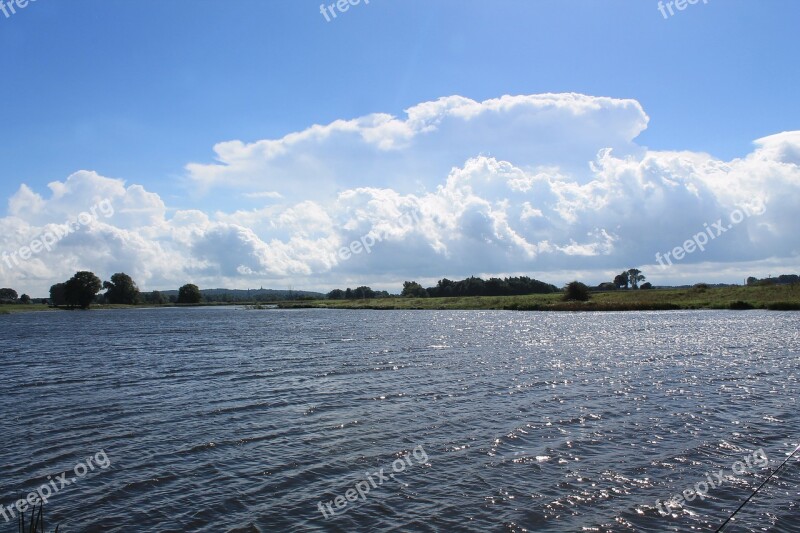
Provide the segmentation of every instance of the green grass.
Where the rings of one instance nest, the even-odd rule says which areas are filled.
[[[734,287],[701,289],[627,290],[593,293],[589,302],[563,302],[560,294],[491,297],[425,298],[394,298],[344,301],[324,300],[301,302],[284,302],[277,304],[282,308],[378,309],[382,310],[399,309],[415,309],[444,310],[449,309],[490,310],[599,311],[694,309],[745,309],[800,310],[800,285],[751,287]]]
[[[112,304],[102,304],[104,305],[93,304],[90,309],[93,310],[105,310],[122,309],[145,308],[172,307],[207,307],[218,306],[243,305],[239,303],[235,303],[231,304],[227,303],[211,302],[213,303],[187,304],[175,304],[171,303],[165,304],[142,304],[134,305]],[[5,315],[15,313],[43,311],[60,311],[69,310],[65,307],[57,308],[53,308],[46,305],[36,304],[25,305],[21,304],[0,304],[0,315]]]
[[[332,300],[273,302],[282,308],[376,309],[380,310],[403,309],[456,310],[530,310],[553,311],[609,311],[691,309],[768,309],[778,311],[800,310],[800,283],[795,285],[773,286],[675,289],[655,290],[626,290],[592,293],[590,302],[563,302],[561,293],[540,295],[486,297],[426,298],[396,298],[338,301]],[[0,305],[0,315],[18,312],[43,311],[53,310],[43,305]],[[147,305],[135,306],[113,305],[92,306],[92,309],[122,309],[161,306]],[[199,305],[221,306],[230,304],[216,303]],[[265,304],[255,304],[254,308],[269,307]]]
[[[40,304],[0,304],[0,315],[5,315],[15,313],[25,312],[44,311],[49,311],[51,310],[48,306]]]

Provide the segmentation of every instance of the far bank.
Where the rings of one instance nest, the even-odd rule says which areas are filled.
[[[778,286],[739,286],[716,288],[693,287],[685,289],[624,290],[592,292],[589,302],[563,301],[561,293],[518,296],[489,296],[430,298],[408,298],[402,297],[356,300],[323,300],[276,302],[280,308],[372,309],[381,310],[404,309],[457,310],[509,310],[532,311],[634,311],[657,310],[730,309],[742,310],[753,309],[788,310],[800,310],[800,284]]]

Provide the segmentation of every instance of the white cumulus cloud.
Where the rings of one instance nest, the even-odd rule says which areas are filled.
[[[752,152],[727,162],[697,151],[656,151],[636,144],[636,137],[647,127],[648,117],[636,101],[571,94],[504,97],[478,102],[457,95],[410,107],[402,118],[382,113],[315,126],[276,139],[222,142],[215,147],[217,163],[187,165],[190,181],[209,193],[242,199],[244,206],[213,211],[170,209],[157,191],[84,170],[50,184],[46,195],[23,184],[11,198],[0,228],[0,284],[39,294],[83,268],[105,277],[121,270],[130,274],[145,288],[175,288],[189,281],[205,287],[288,286],[315,288],[366,284],[398,290],[401,280],[496,274],[530,274],[558,284],[577,274],[597,283],[625,267],[640,266],[655,282],[714,280],[715,272],[733,281],[752,274],[795,272],[800,248],[800,222],[795,214],[800,201],[800,132],[786,132],[755,140]],[[754,214],[727,229],[702,252],[696,252],[664,272],[654,267],[656,253],[668,252],[719,219],[725,220],[739,207]],[[105,200],[114,206],[113,216],[99,216],[46,249],[20,261],[20,251],[54,228]],[[352,255],[340,251],[368,235],[371,248]]]

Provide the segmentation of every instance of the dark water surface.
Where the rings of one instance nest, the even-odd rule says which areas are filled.
[[[265,311],[203,308],[25,314],[0,317],[0,505],[6,507],[63,472],[77,480],[52,495],[46,507],[47,526],[62,523],[61,531],[621,531],[713,531],[771,470],[754,465],[737,476],[732,465],[762,448],[774,469],[800,442],[797,396],[800,347],[800,314],[726,311],[575,314],[495,312]],[[788,471],[756,496],[730,531],[800,531],[800,464],[793,461]],[[706,472],[725,470],[723,485],[661,517],[655,505],[706,479]],[[76,477],[74,466],[103,451],[112,465]],[[348,503],[345,494],[359,482],[369,487],[364,500]],[[318,504],[330,503],[337,515],[325,519]],[[0,516],[0,532],[17,530]],[[336,511],[335,497],[348,506]],[[382,482],[376,474],[395,474]]]

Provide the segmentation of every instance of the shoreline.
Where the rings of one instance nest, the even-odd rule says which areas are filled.
[[[438,298],[407,298],[397,297],[366,300],[329,300],[278,302],[278,306],[283,309],[302,308],[393,310],[495,310],[591,312],[687,310],[746,310],[755,309],[781,311],[800,310],[800,285],[757,287],[741,286],[717,288],[662,289],[644,290],[623,290],[600,292],[592,292],[589,302],[563,301],[561,293],[514,296],[485,296]]]
[[[166,308],[227,307],[233,306],[248,307],[254,310],[267,309],[300,309],[307,308],[330,309],[389,310],[495,310],[581,312],[656,311],[675,310],[750,310],[795,311],[800,310],[800,284],[791,285],[755,286],[740,286],[716,288],[625,290],[593,292],[588,302],[562,301],[562,293],[540,294],[517,296],[488,296],[425,298],[410,298],[396,297],[362,300],[320,300],[183,304],[95,305],[90,310]],[[39,304],[8,304],[0,306],[0,315],[33,312],[69,311],[63,308],[54,308]]]

